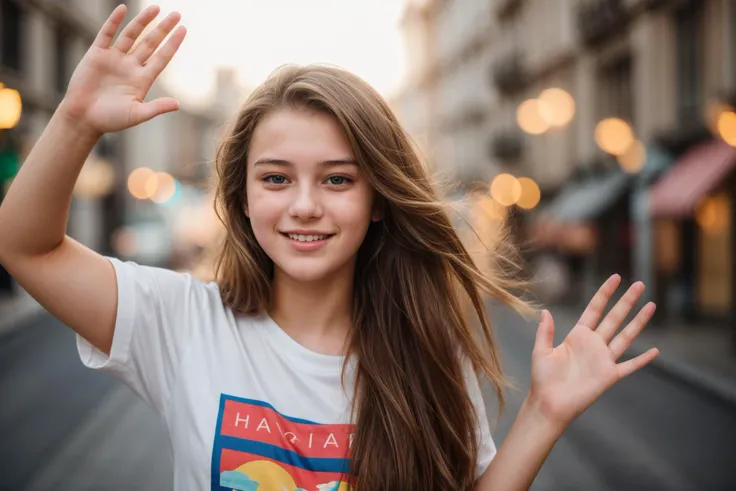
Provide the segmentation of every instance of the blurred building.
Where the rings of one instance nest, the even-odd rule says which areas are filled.
[[[733,232],[736,153],[736,113],[732,110],[736,88],[736,3],[729,0],[457,0],[407,0],[403,26],[411,65],[405,90],[394,103],[404,122],[423,148],[434,168],[459,180],[466,189],[487,188],[499,173],[531,178],[539,187],[540,199],[538,206],[505,208],[529,246],[533,247],[532,261],[553,261],[564,269],[566,301],[580,302],[588,298],[604,278],[616,271],[627,281],[641,279],[648,285],[647,296],[659,300],[658,314],[736,324],[736,239]]]
[[[4,148],[12,142],[17,162],[22,162],[43,130],[64,94],[73,70],[92,42],[99,28],[112,10],[120,1],[58,1],[0,0],[0,85],[19,91],[22,102],[22,115],[16,126],[10,129],[0,130]],[[110,244],[106,239],[119,224],[121,213],[121,188],[118,183],[122,177],[121,170],[124,160],[124,151],[118,134],[105,137],[95,149],[79,188],[75,190],[75,197],[69,216],[69,233],[81,242],[102,251],[110,251]],[[6,293],[12,289],[12,282],[6,272],[0,268],[0,286]],[[2,189],[6,189],[13,175],[5,172]],[[93,175],[95,183],[91,183],[88,178]]]
[[[196,234],[212,233],[208,228],[182,218],[182,214],[195,210],[202,219],[212,223],[212,217],[200,210],[211,207],[210,178],[216,145],[228,120],[238,109],[245,94],[232,68],[218,71],[214,96],[196,103],[183,101],[181,109],[125,131],[104,136],[85,163],[75,187],[68,225],[68,234],[82,243],[100,252],[167,266],[177,261],[177,224],[197,225],[196,232],[182,232],[192,241]],[[127,3],[129,8],[125,23],[140,10],[140,1],[34,0],[0,0],[0,86],[19,91],[22,103],[21,118],[13,128],[0,130],[0,199],[26,156],[42,132],[65,93],[71,75],[111,11],[121,3]],[[16,290],[13,281],[4,269],[0,268],[0,296],[5,298]],[[157,81],[149,92],[148,99],[174,95],[162,81]],[[137,173],[138,181],[130,178],[138,168],[149,173]]]

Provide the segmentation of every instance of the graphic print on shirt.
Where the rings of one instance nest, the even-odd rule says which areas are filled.
[[[232,490],[247,491],[346,491],[350,489],[347,480],[349,450],[354,436],[354,424],[320,424],[283,415],[268,403],[222,394],[215,433],[212,461],[212,491]]]

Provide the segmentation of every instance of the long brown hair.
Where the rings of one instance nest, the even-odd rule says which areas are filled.
[[[386,489],[397,490],[431,489],[464,490],[473,488],[478,448],[475,411],[464,381],[462,358],[470,360],[475,371],[484,373],[494,388],[502,407],[505,383],[481,291],[523,311],[527,305],[511,293],[515,283],[496,269],[481,274],[461,241],[426,168],[386,102],[375,90],[355,75],[331,66],[312,65],[304,67],[283,66],[250,95],[217,153],[216,210],[225,227],[225,238],[216,260],[215,275],[226,304],[239,311],[257,313],[268,307],[273,264],[257,241],[245,212],[246,158],[254,129],[267,113],[283,107],[321,111],[334,117],[346,133],[363,175],[367,178],[381,201],[383,220],[371,224],[358,253],[354,282],[353,326],[348,355],[357,361],[353,416],[357,428],[350,455],[350,478],[358,490]],[[469,319],[467,305],[472,306],[474,320]]]

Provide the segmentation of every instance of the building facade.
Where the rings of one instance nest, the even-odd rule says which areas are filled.
[[[22,162],[45,127],[64,94],[73,70],[92,42],[99,28],[112,10],[120,1],[104,1],[88,2],[81,0],[61,2],[50,0],[1,0],[0,5],[0,85],[19,91],[22,102],[22,114],[17,126],[3,131],[2,142],[14,142],[13,152],[18,162]],[[121,187],[115,184],[122,176],[117,174],[124,161],[124,150],[121,138],[117,135],[109,135],[104,138],[93,152],[94,166],[108,177],[106,185],[95,190],[95,195],[79,195],[93,188],[78,189],[69,215],[69,233],[81,242],[102,251],[110,251],[110,244],[106,239],[119,223],[122,209]],[[14,290],[13,284],[6,272],[2,269],[0,283],[6,295]],[[7,176],[2,189],[6,189],[12,176]]]
[[[488,185],[495,174],[505,172],[534,179],[541,191],[541,203],[532,210],[513,210],[522,218],[523,235],[534,252],[532,260],[554,260],[563,266],[570,281],[565,291],[573,303],[587,299],[603,278],[616,271],[628,281],[643,279],[649,286],[646,295],[659,301],[659,314],[736,321],[736,279],[733,198],[734,160],[728,124],[734,108],[736,4],[728,0],[456,0],[408,1],[403,25],[413,66],[405,90],[395,103],[406,126],[425,142],[434,167]],[[548,88],[564,89],[574,100],[574,117],[566,126],[531,132],[521,131],[518,113],[523,102],[537,98]],[[638,144],[635,165],[601,150],[599,123],[610,118],[626,122]]]
[[[198,105],[183,104],[180,110],[156,118],[144,124],[122,132],[104,135],[83,167],[74,191],[66,232],[76,240],[101,253],[122,256],[129,252],[132,258],[154,258],[165,265],[174,248],[173,224],[179,209],[173,202],[201,202],[209,197],[209,179],[217,142],[226,121],[238,107],[244,93],[231,70],[222,70],[217,76],[216,98]],[[93,41],[99,29],[115,7],[121,3],[129,5],[124,25],[137,14],[142,6],[139,0],[120,1],[54,0],[0,0],[0,85],[19,91],[22,102],[22,113],[17,125],[10,129],[0,130],[0,152],[11,144],[16,171],[46,126],[64,95],[73,71]],[[177,197],[166,206],[149,199],[138,199],[131,194],[128,180],[134,170],[142,167],[170,175],[177,181]],[[12,297],[19,292],[7,272],[0,267],[0,298]],[[147,97],[177,96],[158,79]],[[13,178],[1,173],[0,199]]]

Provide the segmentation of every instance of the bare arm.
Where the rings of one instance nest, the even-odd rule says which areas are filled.
[[[157,48],[179,21],[179,14],[171,14],[141,40],[137,47],[130,49],[143,30],[157,15],[158,8],[147,8],[125,28],[113,44],[113,38],[125,14],[125,6],[120,6],[112,13],[72,76],[66,96],[21,168],[0,207],[0,260],[17,281],[49,311],[103,352],[108,353],[112,342],[117,304],[116,278],[112,265],[103,257],[66,236],[67,219],[74,186],[85,160],[103,133],[122,130],[178,108],[176,100],[166,98],[144,103],[145,95],[156,78],[171,59],[184,38],[185,30],[179,27],[157,53]]]
[[[494,459],[476,484],[476,491],[518,491],[528,489],[555,443],[568,425],[591,405],[615,383],[650,363],[660,352],[655,348],[623,362],[616,363],[649,321],[655,309],[653,303],[646,304],[628,325],[617,334],[618,329],[636,303],[645,287],[641,282],[634,283],[599,324],[605,308],[620,282],[620,276],[614,275],[605,282],[594,296],[578,321],[560,345],[554,346],[554,322],[549,312],[543,312],[532,353],[532,377],[530,391],[509,433]]]
[[[513,491],[529,489],[546,458],[565,428],[561,425],[553,425],[545,418],[532,397],[527,397],[524,402],[506,438],[488,467],[476,484],[476,491]]]
[[[102,256],[74,241],[65,235],[72,190],[83,164],[99,137],[57,111],[20,170],[0,208],[0,260],[21,285],[54,315],[81,334],[97,347],[108,350],[111,342],[116,308],[116,282],[112,266]]]

